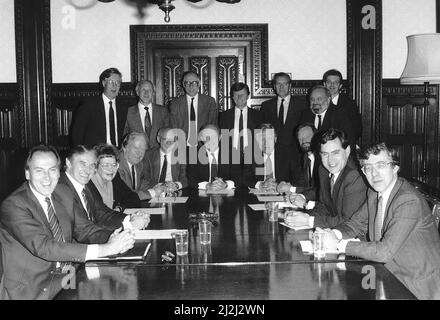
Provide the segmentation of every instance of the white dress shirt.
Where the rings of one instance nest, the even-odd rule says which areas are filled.
[[[138,102],[138,108],[142,125],[142,127],[145,133],[145,120],[146,112],[145,107],[147,107],[150,118],[151,124],[153,123],[153,116],[152,107],[152,103],[151,103],[146,106],[140,102]]]
[[[106,123],[106,140],[107,144],[113,144],[111,143],[110,134],[110,130],[109,113],[110,107],[109,102],[112,101],[112,106],[114,114],[114,118],[115,136],[116,145],[120,144],[119,143],[118,138],[117,116],[116,107],[117,109],[116,103],[116,99],[111,100],[104,94],[102,94],[102,96],[104,104]]]
[[[339,94],[337,95],[336,96],[332,98],[332,102],[336,107],[339,99]]]
[[[191,101],[194,97],[193,104],[195,112],[196,126],[197,129],[198,119],[198,94],[197,94],[193,97],[186,95],[187,104],[188,116],[188,131],[187,146],[190,146],[189,141],[191,127],[190,123],[191,113]],[[196,137],[198,133],[196,131]]]
[[[237,149],[239,145],[239,140],[240,136],[239,127],[240,126],[239,122],[241,111],[239,108],[235,108],[234,132],[233,141],[233,146],[236,150]],[[242,109],[243,117],[243,146],[245,149],[248,145],[247,123],[248,115],[248,107],[246,106]]]
[[[274,157],[275,152],[273,152],[270,154],[263,153],[264,169],[263,167],[264,173],[263,177],[264,177],[271,172],[273,173],[273,177],[275,178],[275,155]],[[270,158],[272,166],[271,171],[269,171],[270,169],[266,167],[266,162],[268,158]],[[258,181],[254,187],[258,189],[260,185],[263,181]]]
[[[219,165],[219,149],[218,147],[215,151],[209,152],[207,150],[209,169],[209,175],[211,178],[211,165],[213,161],[214,156],[215,157],[217,164],[218,167]],[[235,188],[235,184],[234,182],[230,180],[226,180],[225,182],[227,183],[227,189],[231,189]],[[210,181],[205,181],[198,183],[198,188],[201,189],[206,189],[206,187],[209,182]],[[216,177],[212,177],[213,180]]]
[[[324,121],[325,115],[328,109],[326,110],[320,114],[319,114],[321,117],[321,127]],[[315,128],[318,129],[319,119],[318,115],[315,115],[315,119],[314,124]]]

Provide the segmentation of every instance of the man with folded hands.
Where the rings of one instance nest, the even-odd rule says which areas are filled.
[[[279,192],[295,192],[293,185],[303,184],[301,180],[302,176],[297,158],[297,154],[291,152],[286,154],[285,149],[276,144],[277,138],[277,134],[273,125],[268,123],[262,123],[255,131],[255,138],[256,144],[254,172],[255,182],[255,188],[261,191],[272,192],[277,192],[277,187],[279,187]]]
[[[382,142],[369,147],[361,153],[360,162],[363,172],[371,187],[368,191],[367,201],[355,212],[351,218],[333,228],[335,229],[317,230],[325,233],[324,242],[326,247],[351,256],[356,256],[367,260],[384,263],[386,268],[398,278],[418,299],[440,299],[440,243],[439,234],[426,199],[404,178],[398,177],[399,165],[396,151]],[[368,241],[360,241],[353,237],[366,238]]]
[[[235,183],[231,180],[230,173],[229,157],[227,152],[223,152],[222,153],[220,143],[221,136],[219,126],[210,124],[203,127],[199,134],[198,139],[204,144],[198,150],[197,164],[188,164],[187,171],[188,181],[190,186],[209,191],[217,191],[235,188]]]
[[[319,201],[306,201],[306,198],[301,194],[290,194],[289,198],[291,203],[300,208],[306,209],[308,213],[298,212],[291,218],[290,223],[296,226],[323,227],[332,227],[347,220],[363,205],[366,200],[367,186],[354,161],[350,156],[351,149],[347,138],[344,132],[332,128],[319,134],[317,138],[317,145],[321,160],[319,171]]]

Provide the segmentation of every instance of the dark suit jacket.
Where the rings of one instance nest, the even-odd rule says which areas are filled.
[[[275,160],[275,178],[278,183],[282,181],[289,182],[294,186],[299,185],[303,185],[304,183],[303,177],[297,157],[297,154],[292,152],[286,154],[281,146],[276,145],[274,152]],[[259,181],[264,181],[264,157],[261,151],[260,152],[258,148],[255,154],[254,170],[255,182],[256,184]]]
[[[372,241],[348,242],[346,249],[346,255],[357,256],[369,260],[385,263],[385,267],[390,270],[418,299],[440,299],[440,240],[431,211],[424,197],[411,185],[404,178],[398,178],[387,202],[380,241]],[[370,239],[374,239],[374,224],[377,207],[377,193],[370,188],[368,195],[368,199],[360,209],[346,222],[334,228],[342,232],[344,238],[368,235]]]
[[[321,163],[319,170],[319,177],[320,187],[319,200],[316,204],[315,208],[311,210],[310,214],[315,216],[314,227],[321,227],[330,228],[347,220],[363,205],[366,200],[367,192],[367,186],[363,178],[359,172],[353,160],[350,158],[342,171],[336,180],[333,191],[333,195],[330,194],[330,182],[329,173]]]
[[[297,192],[303,194],[307,200],[311,200],[314,201],[318,199],[319,191],[319,176],[320,156],[315,154],[315,159],[311,176],[310,173],[310,169],[307,164],[308,156],[306,153],[301,153],[301,170],[303,177],[302,182],[303,180],[303,185],[298,185]]]
[[[141,202],[137,193],[131,190],[120,177],[119,172],[117,172],[114,178],[111,182],[113,186],[113,198],[114,202],[112,208],[114,209],[118,206],[123,209],[128,208],[137,208],[141,206]],[[87,185],[94,196],[92,197],[100,199],[99,201],[102,201],[102,197],[99,191],[91,179]]]
[[[71,139],[72,147],[81,144],[91,147],[99,143],[106,143],[106,124],[104,104],[101,93],[99,96],[86,99],[75,111],[74,113],[71,130]],[[118,143],[121,144],[127,115],[127,107],[116,97],[116,110],[115,115],[117,119],[117,127]]]
[[[82,243],[105,243],[112,232],[87,220],[74,203],[72,196],[65,186],[58,185],[52,195],[52,200],[65,242],[58,242],[54,240],[48,220],[40,204],[30,188],[28,182],[25,182],[2,203],[0,211],[0,239],[3,248],[2,256],[4,271],[0,287],[0,299],[52,299],[62,288],[62,280],[67,274],[54,273],[57,261],[84,262],[88,245],[72,242],[75,240]]]
[[[130,190],[136,192],[141,200],[148,199],[152,198],[148,190],[149,188],[149,184],[147,180],[145,169],[146,169],[146,160],[144,155],[144,159],[135,165],[136,175],[136,190],[133,190],[132,185],[132,179],[131,172],[128,163],[122,150],[120,156],[120,161],[118,171],[122,181],[128,186]]]
[[[146,164],[145,169],[145,179],[148,188],[152,188],[159,182],[160,174],[160,148],[154,148],[147,151],[145,155]],[[182,188],[188,187],[188,182],[186,174],[186,165],[179,162],[173,163],[168,158],[167,160],[169,165],[171,164],[171,172],[172,178],[174,182],[179,182],[182,184]]]
[[[262,103],[261,110],[263,121],[265,123],[271,123],[275,128],[277,135],[277,144],[289,147],[297,147],[296,136],[295,132],[296,128],[300,123],[301,114],[306,108],[302,102],[297,98],[291,95],[288,110],[288,111],[284,125],[279,121],[277,110],[277,101],[278,97],[275,97]]]
[[[187,164],[187,172],[188,182],[189,186],[197,188],[198,187],[198,183],[202,182],[209,181],[209,162],[207,153],[206,149],[203,145],[202,147],[198,148],[198,155],[196,164]],[[223,157],[221,149],[220,147],[218,155],[218,176],[225,180],[231,180],[230,172],[229,157]]]
[[[218,121],[218,108],[214,98],[199,93],[198,96],[197,121],[197,132],[199,132],[202,127],[208,124],[213,124],[217,125]],[[181,129],[185,132],[185,136],[188,137],[189,119],[187,100],[187,96],[183,95],[173,100],[170,105],[170,120],[172,128],[177,128]]]
[[[86,195],[88,204],[90,208],[89,214],[93,222],[109,229],[110,230],[114,230],[122,226],[122,222],[126,215],[117,211],[112,210],[105,205],[100,197],[96,197],[96,194],[90,190],[90,186],[86,185],[85,190]],[[87,217],[87,213],[82,204],[80,197],[76,191],[73,185],[64,171],[60,176],[58,184],[65,185],[69,189],[70,193],[74,200],[74,202],[78,207],[86,219]]]
[[[346,115],[347,115],[351,122],[354,135],[356,142],[361,137],[362,131],[362,118],[358,108],[355,102],[346,95],[347,94],[339,94],[338,102],[336,107],[342,109]]]
[[[170,125],[168,109],[160,105],[152,104],[152,125],[151,129],[150,136],[147,136],[148,148],[158,147],[159,145],[157,141],[157,133],[159,129],[166,127]],[[145,132],[140,115],[139,111],[138,104],[137,104],[128,108],[127,117],[124,132],[124,136],[129,133],[134,132]]]
[[[254,187],[255,183],[254,169],[253,166],[254,159],[253,152],[255,146],[253,137],[254,131],[262,122],[262,116],[260,111],[248,107],[247,128],[253,133],[248,138],[248,145],[244,152],[244,159],[241,159],[237,150],[233,148],[233,132],[235,121],[235,107],[220,113],[219,121],[219,125],[222,130],[225,129],[229,130],[229,137],[222,133],[222,140],[228,144],[231,165],[230,169],[230,173],[237,187],[241,186],[248,187]],[[226,148],[222,149],[226,151]]]
[[[338,109],[332,104],[330,104],[321,125],[320,131],[325,131],[331,128],[338,129],[345,132],[349,140],[352,151],[356,150],[355,149],[355,136],[353,132],[353,127],[350,120],[347,116],[342,109]],[[302,111],[300,123],[314,123],[315,119],[315,114],[309,109]]]

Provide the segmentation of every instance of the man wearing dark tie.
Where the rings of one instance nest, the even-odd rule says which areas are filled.
[[[230,95],[234,104],[234,108],[225,111],[220,114],[219,125],[222,131],[223,138],[228,140],[231,168],[231,176],[234,177],[237,187],[253,187],[255,184],[255,179],[253,167],[253,135],[254,131],[262,122],[261,112],[257,110],[248,107],[247,104],[250,93],[248,85],[244,83],[239,82],[231,85]]]
[[[231,189],[235,188],[235,184],[230,174],[229,157],[227,152],[222,153],[220,141],[221,137],[219,126],[214,125],[207,125],[199,132],[199,139],[204,145],[198,149],[198,160],[196,164],[188,164],[187,169],[188,182],[190,186],[200,189],[212,190],[217,191],[225,189]]]
[[[117,97],[121,86],[122,76],[118,69],[114,68],[110,68],[103,71],[98,79],[103,92],[99,96],[86,99],[74,112],[71,130],[71,142],[72,146],[81,145],[92,147],[100,143],[106,143],[118,146],[121,142],[127,115],[127,109]]]
[[[291,84],[291,79],[289,75],[283,72],[281,72],[274,75],[272,82],[274,90],[277,96],[262,103],[261,112],[262,112],[263,122],[272,124],[275,128],[277,135],[277,145],[287,152],[297,148],[297,144],[295,140],[295,129],[299,123],[302,111],[306,109],[306,105],[299,99],[290,94]]]
[[[366,199],[367,186],[357,166],[350,156],[350,147],[345,134],[341,131],[332,128],[327,131],[319,133],[317,141],[317,145],[321,159],[321,164],[319,168],[319,201],[306,201],[306,198],[300,194],[294,194],[290,195],[290,201],[299,207],[310,210],[306,213],[298,212],[291,223],[298,226],[323,227],[332,227],[349,219],[364,203]]]
[[[212,97],[199,93],[201,85],[201,80],[198,74],[193,71],[186,71],[182,77],[181,85],[185,92],[185,95],[177,98],[172,101],[170,105],[170,115],[171,127],[183,130],[185,134],[187,146],[192,147],[197,147],[197,136],[201,128],[208,124],[217,124],[218,120],[218,108],[215,101]]]
[[[396,150],[383,143],[378,143],[367,148],[360,154],[360,163],[364,174],[370,185],[367,200],[361,208],[348,220],[336,226],[331,230],[318,230],[327,234],[324,238],[326,247],[336,249],[340,252],[350,256],[354,256],[376,262],[385,263],[385,267],[399,279],[418,299],[440,299],[440,243],[439,234],[435,224],[434,219],[425,197],[406,180],[398,176],[399,166]],[[359,241],[355,236],[364,240]]]
[[[310,108],[302,111],[300,123],[313,123],[317,130],[322,132],[332,128],[340,130],[344,132],[348,138],[350,143],[351,149],[355,151],[355,137],[353,131],[353,125],[348,117],[342,109],[338,109],[333,105],[331,103],[331,96],[329,90],[325,87],[321,85],[315,85],[310,91],[309,100],[310,98]]]
[[[135,91],[139,98],[138,104],[128,108],[127,117],[124,132],[124,136],[132,132],[144,132],[147,138],[148,143],[147,147],[148,149],[159,146],[156,139],[158,130],[163,127],[169,126],[169,113],[166,107],[153,103],[155,91],[153,83],[148,80],[141,80],[136,86]]]
[[[145,180],[147,185],[151,188],[155,186],[163,187],[165,192],[174,192],[188,186],[186,174],[186,164],[179,158],[178,139],[178,134],[174,129],[168,128],[163,128],[158,131],[157,139],[160,146],[161,147],[148,150],[145,155]],[[158,192],[154,192],[154,190],[150,190],[152,197],[159,196]]]
[[[54,148],[49,146],[38,146],[31,149],[27,158],[25,170],[26,182],[16,190],[2,203],[0,211],[0,240],[2,244],[2,258],[4,270],[0,283],[0,300],[9,299],[51,299],[62,289],[69,286],[66,276],[71,272],[73,277],[76,271],[72,264],[110,255],[122,253],[133,247],[134,241],[134,236],[130,230],[112,232],[89,221],[80,208],[76,206],[69,190],[63,185],[57,185],[60,173],[60,157]]]
[[[325,72],[323,76],[323,84],[330,92],[333,105],[337,107],[337,109],[342,109],[344,113],[348,116],[352,125],[353,133],[356,142],[361,137],[362,131],[362,118],[359,109],[354,101],[345,94],[340,92],[342,88],[343,84],[343,80],[342,75],[338,70],[332,69]]]
[[[59,182],[69,188],[75,203],[79,208],[83,209],[86,217],[93,222],[113,230],[124,226],[125,229],[143,229],[149,224],[149,217],[142,215],[127,215],[118,211],[113,210],[106,206],[100,197],[97,197],[87,184],[95,173],[97,161],[96,151],[80,145],[75,147],[70,150],[66,158],[66,172],[61,174]]]

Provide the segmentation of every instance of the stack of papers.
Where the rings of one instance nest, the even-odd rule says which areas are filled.
[[[306,240],[304,241],[300,241],[301,248],[303,252],[303,253],[308,254],[313,254],[313,246],[311,241],[310,240]],[[339,253],[337,249],[333,250],[326,250],[326,253],[331,254],[335,254]]]
[[[257,197],[258,201],[263,202],[284,202],[284,196],[265,196],[257,195]]]
[[[206,193],[207,195],[212,194],[218,194],[229,195],[233,195],[234,193],[234,189],[225,189],[221,190],[206,190]]]
[[[141,213],[151,214],[149,215],[158,214],[165,214],[165,207],[160,207],[156,208],[128,208],[124,210],[124,213],[127,214],[133,214],[139,211],[143,212]]]
[[[258,189],[254,188],[249,188],[249,193],[257,195],[277,195],[280,193],[276,192],[272,192],[262,191]]]
[[[313,229],[309,226],[293,226],[283,222],[280,222],[280,224],[296,231],[298,230]]]
[[[262,211],[266,210],[266,208],[265,204],[248,204],[248,205],[252,210],[257,211]]]
[[[153,198],[148,202],[151,203],[186,203],[186,202],[188,199],[188,197],[161,197],[157,198]]]

